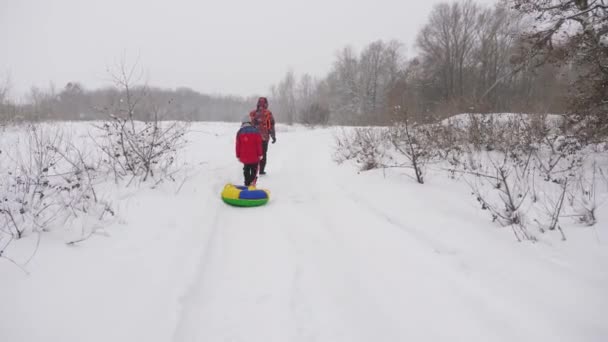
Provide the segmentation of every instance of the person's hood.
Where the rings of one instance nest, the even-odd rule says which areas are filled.
[[[260,97],[257,102],[257,106],[255,106],[259,109],[260,108],[267,109],[269,104],[268,105],[268,101],[266,97]]]

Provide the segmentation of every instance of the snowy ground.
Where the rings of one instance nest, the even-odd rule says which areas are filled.
[[[608,341],[608,205],[598,208],[599,223],[592,229],[571,224],[564,228],[569,241],[561,242],[558,234],[544,235],[538,243],[517,243],[510,230],[493,225],[464,185],[439,175],[429,176],[425,185],[418,185],[403,174],[406,170],[378,170],[359,174],[352,165],[338,165],[332,161],[333,129],[280,128],[276,145],[270,145],[268,175],[260,179],[257,186],[271,190],[271,200],[266,207],[241,209],[226,206],[218,196],[225,183],[242,181],[241,169],[234,156],[234,137],[238,124],[195,124],[186,156],[188,179],[177,193],[180,184],[166,185],[158,189],[133,189],[116,194],[121,219],[101,233],[74,247],[65,246],[65,233],[44,233],[37,255],[27,266],[28,275],[4,260],[0,260],[0,341],[248,341],[329,341]],[[8,252],[17,260],[27,259],[37,243],[35,235],[13,244]]]

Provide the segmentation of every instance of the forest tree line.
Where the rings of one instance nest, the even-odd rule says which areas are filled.
[[[576,114],[583,117],[593,117],[605,132],[608,101],[608,7],[603,0],[507,0],[490,7],[468,0],[434,5],[425,25],[419,31],[412,51],[408,54],[403,43],[395,40],[371,42],[359,52],[349,45],[338,50],[327,75],[314,77],[306,73],[299,75],[292,69],[265,94],[278,121],[286,123],[368,125],[394,123],[396,107],[421,121],[431,121],[459,113],[480,113],[503,112]],[[104,118],[127,94],[120,86],[89,90],[77,82],[70,82],[59,90],[32,88],[23,104],[15,104],[9,100],[10,83],[7,79],[0,88],[0,113],[4,119],[41,120],[87,120]],[[221,96],[204,95],[188,88],[164,89],[141,85],[130,90],[139,97],[135,118],[146,120],[155,115],[163,119],[203,121],[237,121],[254,106],[255,97]]]
[[[608,3],[597,0],[507,0],[492,6],[481,5],[471,0],[440,3],[433,8],[426,23],[418,33],[413,54],[406,54],[402,43],[398,41],[373,41],[358,52],[352,47],[345,47],[337,53],[330,71],[325,77],[315,79],[306,73],[299,77],[291,70],[271,89],[276,111],[288,122],[350,124],[361,125],[394,123],[396,107],[421,121],[432,121],[459,113],[486,113],[499,112],[568,114],[598,121],[598,129],[608,133]]]

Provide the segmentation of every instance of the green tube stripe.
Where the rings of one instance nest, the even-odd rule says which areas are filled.
[[[253,200],[234,199],[222,197],[223,201],[228,204],[231,205],[241,207],[251,207],[260,206],[265,204],[268,202],[268,198]]]

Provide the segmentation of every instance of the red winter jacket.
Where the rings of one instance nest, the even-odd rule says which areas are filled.
[[[250,118],[253,125],[259,129],[262,136],[262,141],[268,141],[271,136],[275,140],[275,121],[272,112],[268,108],[268,100],[264,97],[260,97],[257,104],[256,109],[250,112]]]
[[[243,164],[258,164],[263,153],[262,148],[262,138],[258,129],[248,124],[243,125],[239,130],[236,137],[236,156]]]

